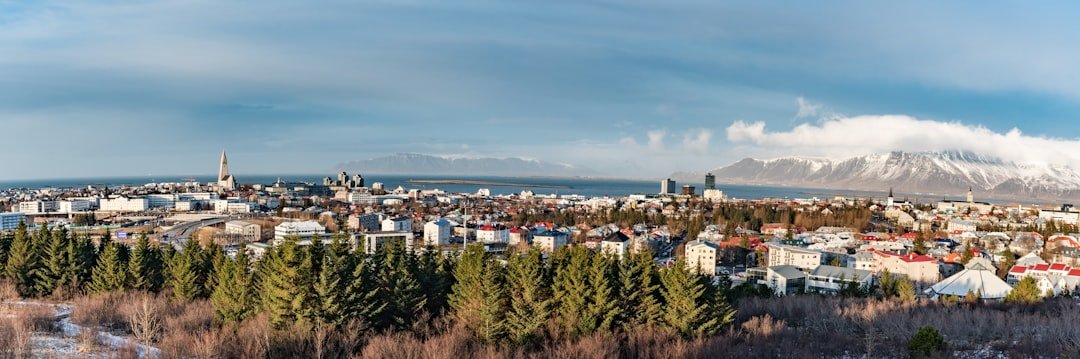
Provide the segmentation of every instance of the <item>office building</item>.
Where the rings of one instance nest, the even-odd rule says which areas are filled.
[[[661,187],[660,194],[676,194],[676,182],[670,178],[667,178],[661,181]]]
[[[705,176],[705,185],[704,190],[716,189],[715,180],[715,176],[711,173],[707,173]]]
[[[0,231],[13,230],[17,228],[19,223],[25,221],[25,217],[24,213],[18,212],[9,212],[5,213],[0,213]]]
[[[438,246],[448,244],[452,230],[452,226],[450,222],[443,218],[429,222],[424,226],[424,246]]]
[[[278,245],[288,237],[297,237],[300,241],[309,240],[316,238],[320,239],[329,236],[325,231],[325,227],[315,221],[294,221],[290,222],[283,222],[275,227],[274,245]]]
[[[230,221],[225,223],[225,233],[236,237],[246,242],[250,242],[259,241],[261,234],[261,229],[259,225],[242,221]]]

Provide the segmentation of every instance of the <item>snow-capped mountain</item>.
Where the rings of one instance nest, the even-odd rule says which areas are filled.
[[[437,156],[411,153],[399,153],[392,155],[343,163],[336,166],[335,170],[364,173],[428,175],[485,175],[508,176],[571,176],[588,175],[592,172],[570,165],[553,163],[537,160],[512,157],[506,158],[480,158]]]
[[[1029,164],[1010,162],[969,152],[953,151],[936,152],[895,152],[855,157],[843,160],[837,160],[790,157],[767,160],[747,158],[725,167],[711,171],[721,183],[786,185],[819,188],[850,189],[882,191],[890,187],[908,193],[956,195],[966,192],[968,188],[999,198],[1030,199],[1080,198],[1080,173],[1068,167],[1062,166]],[[679,174],[679,178],[700,181],[700,175]]]

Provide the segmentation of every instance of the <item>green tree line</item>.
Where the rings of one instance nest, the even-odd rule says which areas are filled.
[[[714,284],[709,278],[692,274],[680,262],[671,268],[657,268],[649,252],[628,255],[623,260],[581,247],[570,247],[548,256],[535,249],[507,255],[504,259],[485,252],[481,245],[468,246],[460,255],[443,255],[437,250],[408,251],[402,242],[387,243],[372,254],[353,244],[348,233],[337,234],[326,244],[316,240],[307,246],[290,237],[255,261],[242,250],[232,259],[217,245],[201,246],[192,239],[178,251],[171,246],[159,247],[142,234],[132,247],[105,238],[95,245],[90,239],[71,235],[63,229],[29,231],[21,224],[12,236],[0,239],[0,262],[4,263],[3,278],[15,283],[21,295],[31,297],[133,290],[170,293],[174,300],[210,299],[218,317],[225,322],[238,322],[265,311],[275,327],[286,328],[299,323],[340,326],[356,320],[373,330],[409,331],[442,316],[469,330],[480,342],[534,346],[556,331],[559,337],[574,337],[646,326],[664,328],[687,337],[705,336],[720,333],[730,325],[735,315],[723,286]]]

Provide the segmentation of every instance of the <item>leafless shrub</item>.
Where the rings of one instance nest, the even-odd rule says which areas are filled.
[[[0,301],[6,301],[17,300],[19,297],[19,295],[16,284],[12,280],[8,279],[2,279],[0,282]]]
[[[91,328],[103,327],[108,330],[123,331],[127,330],[127,320],[118,309],[121,304],[125,302],[123,293],[102,293],[85,296],[75,298],[73,302],[73,311],[71,316],[72,322],[84,327]]]
[[[162,330],[162,321],[159,314],[162,307],[149,296],[144,296],[134,305],[125,305],[125,315],[128,319],[129,327],[133,336],[145,346],[151,346],[160,337]]]
[[[87,353],[93,353],[98,351],[101,349],[101,345],[98,339],[98,332],[84,327],[80,332],[76,340],[77,342],[78,352],[86,354]]]

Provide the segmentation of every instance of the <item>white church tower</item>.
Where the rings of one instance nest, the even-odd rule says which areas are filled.
[[[235,190],[236,188],[235,178],[229,173],[227,156],[225,151],[223,150],[221,155],[218,179],[217,184],[218,187],[225,190]]]

